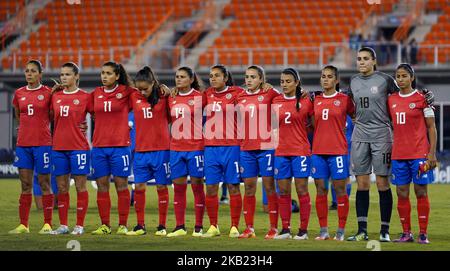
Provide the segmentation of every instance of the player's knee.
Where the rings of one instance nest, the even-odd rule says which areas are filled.
[[[21,182],[21,185],[22,193],[26,193],[27,194],[32,192],[32,184],[27,182]]]
[[[206,188],[206,195],[211,197],[216,196],[218,191],[217,192],[218,188],[214,185],[207,185]]]
[[[145,190],[146,188],[146,184],[144,183],[136,183],[135,186],[135,190]],[[157,185],[157,190],[160,191],[164,190],[167,187],[164,185]]]
[[[231,196],[232,195],[240,194],[240,184],[230,184],[232,185],[228,185],[228,188]]]

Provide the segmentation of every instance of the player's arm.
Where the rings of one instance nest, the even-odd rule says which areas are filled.
[[[427,128],[428,136],[430,143],[430,149],[428,154],[427,157],[428,162],[431,168],[435,168],[437,160],[436,155],[437,136],[437,132],[435,122],[434,111],[429,107],[428,107],[424,109],[424,112],[426,123]]]
[[[14,112],[17,123],[17,126],[21,125],[20,124],[20,110],[18,106],[14,105]]]

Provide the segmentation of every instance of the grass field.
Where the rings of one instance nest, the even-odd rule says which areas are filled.
[[[312,251],[368,251],[367,242],[356,242],[317,241],[313,240],[319,231],[318,221],[313,203],[309,229],[310,240],[305,241],[287,240],[263,240],[268,226],[268,215],[262,211],[261,198],[261,190],[258,191],[257,210],[255,221],[255,227],[257,238],[244,240],[228,238],[228,232],[230,224],[229,205],[221,205],[219,212],[219,225],[222,235],[211,239],[190,237],[194,223],[193,198],[190,188],[188,190],[188,207],[186,215],[186,224],[188,228],[188,236],[176,238],[157,237],[153,235],[158,220],[155,187],[148,187],[147,194],[146,224],[150,234],[142,236],[119,236],[114,234],[118,222],[116,194],[114,189],[111,190],[112,207],[111,216],[111,223],[113,227],[113,234],[107,236],[93,236],[88,233],[95,229],[100,224],[96,203],[96,192],[89,184],[90,200],[85,226],[87,234],[80,236],[67,235],[63,236],[42,236],[37,233],[42,225],[43,217],[42,212],[36,210],[34,203],[30,214],[30,227],[31,233],[17,236],[6,233],[18,225],[18,200],[20,188],[19,180],[0,180],[0,250],[60,250],[67,251],[67,242],[74,239],[79,241],[81,245],[81,250],[121,250],[194,251],[198,250],[209,251],[230,251],[234,250],[247,251],[305,250]],[[450,250],[450,227],[446,224],[450,221],[449,202],[450,185],[433,184],[429,186],[431,209],[429,232],[430,245],[382,243],[381,250],[419,251]],[[371,203],[369,217],[369,238],[378,240],[379,234],[379,218],[378,195],[375,186],[371,186]],[[350,211],[346,231],[347,236],[355,232],[356,226],[354,184],[350,202]],[[391,239],[397,238],[401,231],[401,227],[396,209],[396,197],[394,194],[394,207],[391,224]],[[70,229],[74,226],[76,217],[75,213],[76,199],[75,187],[71,187],[71,208],[69,212],[69,219]],[[337,227],[337,211],[329,211],[329,222],[330,234],[333,236]],[[418,227],[415,197],[411,197],[413,232],[417,235]],[[172,202],[170,203],[167,227],[170,232],[175,225],[175,221]],[[292,228],[295,233],[298,227],[299,219],[299,214],[295,212],[292,216]],[[136,219],[134,207],[130,208],[129,227],[134,226]],[[55,209],[53,218],[54,224],[59,225],[58,213]],[[315,198],[315,186],[310,185],[311,199]],[[210,225],[205,211],[204,230]],[[240,230],[244,230],[245,222],[242,215],[240,226]],[[173,198],[173,190],[169,189],[171,202]]]

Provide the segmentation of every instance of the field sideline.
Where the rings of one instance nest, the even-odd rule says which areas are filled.
[[[190,187],[188,189],[188,203],[186,216],[187,236],[175,238],[157,237],[153,235],[158,220],[156,200],[157,197],[155,187],[147,187],[147,198],[146,223],[149,234],[142,236],[118,236],[113,233],[117,230],[118,217],[116,207],[117,203],[115,189],[111,186],[111,196],[112,204],[111,221],[113,234],[106,236],[93,236],[89,233],[100,225],[96,203],[96,191],[88,184],[90,195],[89,208],[85,224],[86,234],[76,237],[71,235],[59,236],[42,236],[37,233],[42,225],[43,218],[41,211],[37,211],[33,202],[32,209],[30,213],[30,227],[31,233],[17,236],[10,235],[6,232],[18,225],[18,200],[20,188],[19,180],[0,180],[0,250],[33,250],[37,251],[54,250],[67,251],[67,242],[74,239],[80,242],[82,250],[145,250],[168,251],[222,251],[265,251],[288,250],[293,251],[300,250],[315,251],[319,250],[334,251],[368,251],[367,242],[355,242],[317,241],[313,240],[318,233],[319,229],[314,202],[309,226],[309,234],[310,240],[305,241],[287,240],[263,240],[268,226],[268,215],[262,211],[260,185],[258,189],[257,210],[255,218],[255,227],[257,238],[245,240],[232,239],[228,237],[228,233],[230,224],[229,205],[221,205],[219,212],[219,225],[222,235],[216,238],[208,239],[191,237],[194,222],[193,197]],[[450,250],[450,229],[447,223],[450,219],[448,195],[450,191],[450,185],[435,184],[429,186],[431,209],[429,231],[430,245],[382,243],[381,250],[416,251]],[[374,185],[371,186],[371,203],[369,217],[369,238],[378,240],[379,234],[379,217],[378,194]],[[346,237],[354,233],[356,229],[355,200],[355,183],[350,200],[350,211],[346,229]],[[397,197],[394,192],[394,208],[391,223],[391,239],[397,238],[401,228],[396,208]],[[75,219],[76,194],[73,186],[71,192],[71,208],[69,212],[69,219],[70,229],[74,227]],[[170,232],[175,227],[175,220],[173,212],[173,189],[170,188],[170,202],[167,227]],[[411,216],[413,231],[417,237],[418,226],[415,196],[411,197],[412,209]],[[330,233],[333,237],[337,226],[337,211],[329,211],[329,223]],[[296,234],[299,221],[299,213],[293,213],[291,227]],[[136,218],[134,207],[130,207],[129,230],[135,225]],[[59,226],[58,213],[56,208],[53,215],[53,225]],[[315,200],[315,187],[310,183],[311,200]],[[209,221],[205,211],[204,224],[204,232],[209,227]],[[240,231],[244,230],[245,222],[241,215]]]

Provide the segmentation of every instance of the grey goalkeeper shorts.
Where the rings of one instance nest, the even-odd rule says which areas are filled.
[[[392,143],[383,143],[377,142],[373,143],[363,142],[359,142],[353,141],[351,145],[351,170],[354,175],[366,175],[372,173],[372,168],[375,175],[384,176],[389,176],[391,173],[391,159]]]

